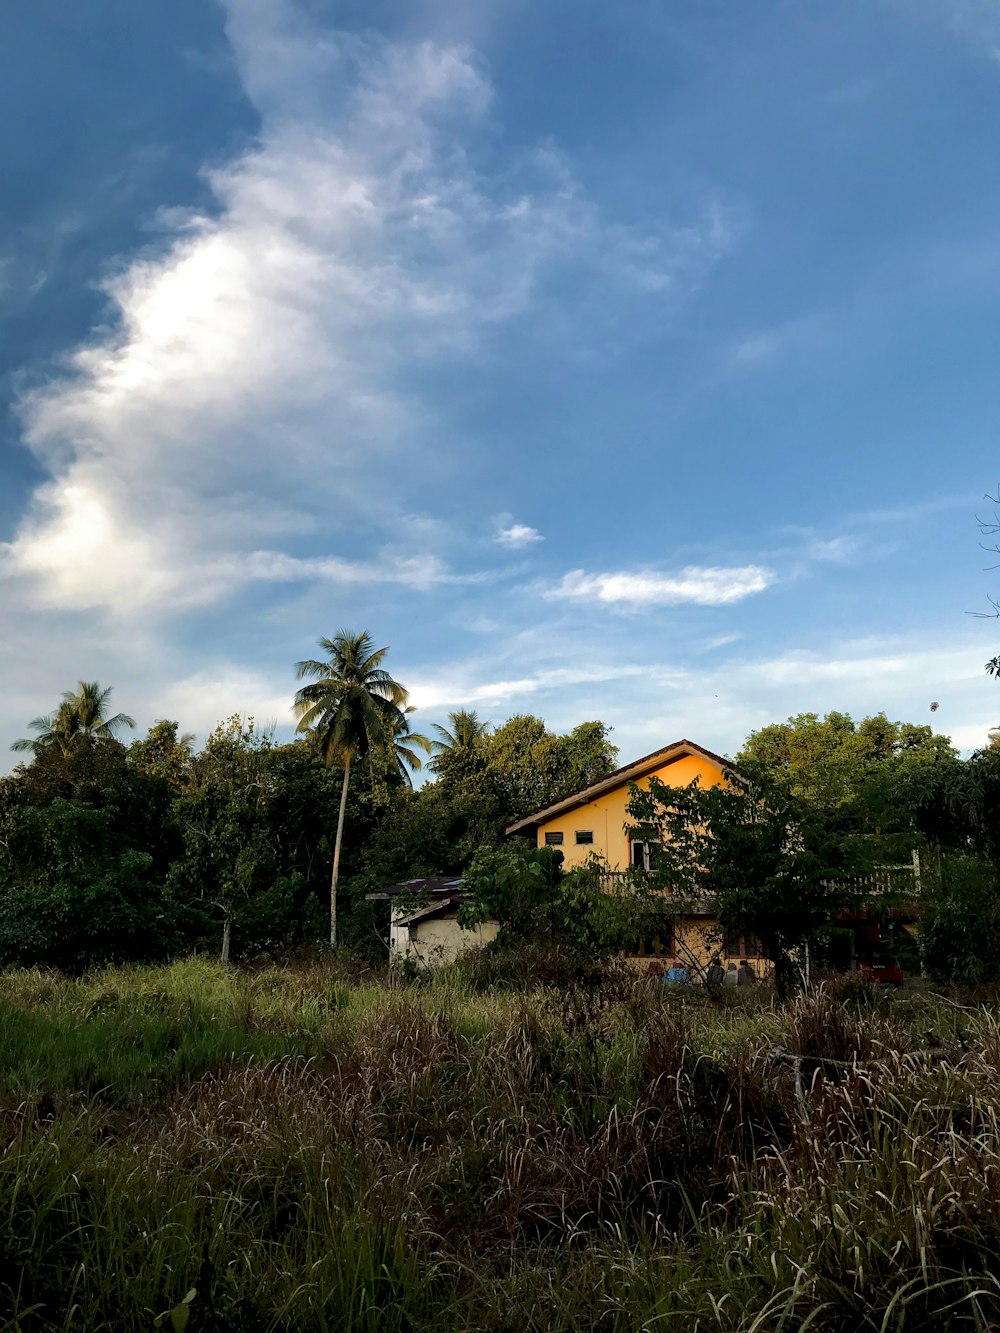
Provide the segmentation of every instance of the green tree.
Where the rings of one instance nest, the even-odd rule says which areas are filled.
[[[898,798],[912,813],[914,827],[934,850],[941,852],[952,851],[979,856],[1000,871],[1000,747],[991,745],[966,760],[954,759],[910,772],[901,784]]]
[[[396,774],[408,786],[412,786],[411,772],[420,772],[423,762],[418,750],[425,755],[431,753],[434,743],[426,736],[411,730],[409,717],[416,709],[411,705],[402,709],[400,719],[390,722],[390,732],[391,742],[390,751]]]
[[[407,725],[404,710],[408,693],[381,665],[389,648],[375,649],[370,634],[341,631],[331,639],[323,638],[318,641],[327,656],[325,660],[308,660],[297,663],[297,677],[311,681],[297,691],[294,702],[299,731],[312,733],[318,754],[325,764],[341,766],[343,776],[331,876],[330,899],[330,946],[337,947],[337,885],[348,789],[352,763],[369,755],[374,750],[388,750]]]
[[[127,845],[113,808],[95,808],[83,802],[58,798],[46,807],[25,806],[4,829],[0,844],[0,960],[6,965],[32,966],[49,965],[77,972],[90,965],[129,961],[152,961],[163,957],[176,942],[173,915],[154,870],[152,855]]]
[[[12,743],[11,749],[16,752],[30,752],[37,757],[49,750],[57,750],[64,755],[70,752],[76,732],[75,717],[72,710],[64,703],[54,713],[40,716],[32,720],[28,725],[37,733],[34,737],[20,738]]]
[[[438,734],[432,743],[434,754],[428,766],[432,772],[444,773],[458,761],[469,756],[478,744],[488,733],[490,725],[489,721],[481,721],[475,711],[459,710],[448,713],[449,728],[434,723],[433,730]]]
[[[163,778],[173,790],[180,791],[190,779],[192,771],[194,735],[187,733],[178,736],[178,722],[159,719],[149,730],[146,737],[132,742],[128,752],[130,761],[140,771]]]
[[[484,762],[484,772],[499,800],[507,823],[560,799],[606,776],[614,770],[618,750],[611,744],[606,726],[600,722],[584,722],[565,735],[553,734],[541,719],[531,715],[516,715],[480,741]]]
[[[933,732],[930,726],[890,721],[883,712],[856,723],[848,714],[833,711],[821,719],[816,713],[803,713],[750,734],[736,759],[736,765],[762,764],[788,785],[790,791],[818,808],[863,822],[865,801],[873,783],[920,766],[957,757],[949,738]]]
[[[133,718],[123,712],[108,716],[111,687],[101,688],[98,682],[79,681],[77,691],[65,691],[56,713],[35,719],[28,725],[39,733],[35,738],[20,739],[13,743],[12,750],[37,753],[46,748],[57,747],[65,752],[75,744],[117,740],[117,733],[126,728],[134,728],[136,724]]]
[[[608,888],[605,867],[599,861],[564,872],[562,852],[556,848],[507,845],[481,851],[475,858],[462,880],[463,891],[470,895],[459,909],[459,922],[465,929],[493,919],[501,926],[497,943],[502,947],[525,941],[547,944],[576,963],[600,961],[620,952],[634,935],[649,898],[644,885]]]
[[[775,968],[775,984],[780,996],[788,994],[794,977],[792,954],[830,924],[836,907],[843,906],[848,895],[843,886],[859,868],[856,847],[804,800],[772,775],[764,765],[726,771],[727,785],[673,787],[651,777],[647,791],[633,786],[628,808],[631,836],[655,848],[649,875],[650,884],[676,901],[681,915],[697,909],[716,914],[724,930],[757,936]]]
[[[281,876],[267,817],[267,809],[274,792],[268,761],[272,747],[270,734],[258,731],[253,720],[235,715],[214,729],[201,754],[193,761],[190,778],[173,804],[183,840],[183,853],[170,868],[169,885],[176,900],[208,918],[221,919],[221,960],[229,962],[234,925],[243,925],[259,906],[257,899],[271,890]]]
[[[919,928],[922,957],[927,970],[936,981],[969,986],[995,981],[1000,975],[1000,896],[996,869],[982,858],[964,853],[946,853],[942,858],[940,872],[929,893]]]

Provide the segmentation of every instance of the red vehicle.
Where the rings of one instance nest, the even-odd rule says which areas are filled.
[[[873,957],[858,962],[858,971],[865,980],[873,984],[897,987],[903,986],[903,975],[897,960],[887,957]]]

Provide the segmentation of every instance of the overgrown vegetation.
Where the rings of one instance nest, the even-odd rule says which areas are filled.
[[[386,953],[387,907],[366,902],[365,893],[416,874],[460,874],[480,851],[501,846],[506,826],[532,805],[558,798],[613,770],[616,753],[601,722],[585,723],[557,737],[537,717],[517,716],[495,728],[467,713],[453,713],[435,745],[411,729],[406,692],[381,666],[385,650],[374,650],[368,636],[343,634],[321,642],[329,660],[299,664],[310,681],[297,696],[306,736],[281,746],[251,718],[235,716],[217,726],[199,753],[174,722],[162,721],[127,747],[120,738],[132,720],[121,713],[109,718],[109,691],[87,681],[66,695],[55,713],[30,724],[36,734],[16,746],[32,758],[0,782],[0,964],[40,964],[75,970],[97,962],[162,960],[198,948],[239,959],[282,956],[326,936],[339,919],[338,943],[376,960]],[[407,774],[432,747],[435,781],[413,792]],[[331,870],[337,862],[336,917],[331,912]]]
[[[496,727],[467,711],[453,712],[433,742],[412,729],[406,689],[384,670],[384,654],[367,635],[344,632],[323,641],[324,660],[299,664],[309,681],[296,696],[305,737],[281,746],[251,718],[235,716],[218,726],[198,753],[173,721],[161,721],[128,746],[122,740],[133,719],[111,712],[108,689],[83,681],[16,747],[31,758],[0,783],[0,965],[46,965],[74,971],[105,962],[160,961],[198,949],[241,961],[287,958],[328,938],[375,963],[385,958],[389,907],[365,896],[395,882],[425,875],[468,875],[478,912],[503,916],[505,938],[560,939],[562,949],[599,959],[661,928],[664,910],[647,891],[669,881],[676,916],[684,898],[707,903],[730,936],[762,940],[782,990],[792,982],[791,953],[806,942],[847,966],[836,917],[860,871],[899,870],[912,899],[914,851],[923,869],[925,963],[938,978],[971,984],[1000,976],[1000,954],[993,946],[1000,850],[1000,746],[962,761],[944,736],[878,715],[857,724],[844,713],[804,714],[748,737],[728,792],[666,789],[636,812],[648,848],[661,841],[670,873],[648,881],[634,873],[616,897],[597,868],[559,878],[540,873],[515,892],[510,866],[525,857],[505,844],[505,828],[526,814],[609,775],[617,758],[605,725],[592,720],[556,736],[537,717],[517,716]],[[880,916],[889,927],[894,906],[880,879],[877,902],[862,884],[853,899],[855,922]],[[408,776],[429,749],[434,779],[414,792]]]
[[[402,988],[352,980],[332,966],[243,973],[194,960],[167,968],[102,970],[72,981],[32,970],[0,975],[0,1119],[6,1148],[0,1160],[0,1302],[7,1330],[187,1328],[285,1330],[630,1330],[678,1327],[725,1330],[988,1329],[1000,1322],[1000,1024],[990,1006],[958,1007],[919,992],[892,999],[855,984],[841,995],[822,989],[781,1008],[763,991],[712,1000],[611,970],[576,987],[497,988],[474,959],[425,985]]]

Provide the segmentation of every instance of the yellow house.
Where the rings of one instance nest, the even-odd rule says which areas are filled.
[[[724,758],[684,738],[619,769],[598,782],[530,814],[508,827],[507,834],[534,835],[537,847],[552,846],[561,849],[566,869],[584,864],[594,853],[605,861],[611,871],[623,871],[632,866],[649,866],[648,851],[641,842],[633,841],[626,831],[630,821],[627,811],[630,784],[646,789],[653,777],[670,786],[685,787],[697,780],[703,788],[725,783],[724,770],[731,765]],[[675,919],[672,929],[636,943],[628,959],[638,966],[679,964],[701,970],[718,954],[724,963],[750,958],[759,977],[767,967],[752,939],[724,939],[716,917],[706,912]]]

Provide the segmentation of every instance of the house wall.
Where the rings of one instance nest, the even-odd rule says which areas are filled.
[[[390,928],[390,961],[398,963],[408,960],[418,967],[429,969],[454,960],[467,951],[484,946],[495,938],[499,930],[497,922],[486,922],[475,928],[464,930],[458,926],[457,913],[443,913],[415,922],[410,926],[392,924]]]
[[[629,796],[629,782],[624,782],[621,786],[603,794],[588,804],[557,816],[539,825],[537,831],[537,846],[545,846],[545,833],[563,832],[562,849],[566,869],[583,864],[593,852],[604,858],[612,870],[624,870],[629,866],[631,857],[630,842],[624,827],[630,821],[626,812]],[[689,785],[697,778],[704,787],[718,785],[724,781],[721,768],[705,756],[683,756],[638,780],[634,785],[647,790],[651,777],[656,777],[666,784],[680,787]],[[579,831],[593,831],[593,845],[576,845],[575,834]]]
[[[612,870],[624,870],[631,864],[631,844],[624,827],[631,821],[627,813],[630,783],[624,782],[621,786],[572,811],[540,824],[537,831],[537,846],[545,846],[545,833],[562,831],[564,864],[567,869],[583,864],[593,852],[605,859]],[[659,958],[665,967],[671,963],[687,963],[693,957],[698,966],[705,968],[718,955],[724,965],[748,956],[759,978],[764,976],[770,968],[766,960],[752,953],[731,955],[723,953],[721,928],[715,916],[680,917],[675,923],[674,934],[677,945],[672,953],[626,955],[629,966],[645,970]],[[725,781],[721,767],[702,755],[691,755],[669,762],[634,783],[641,789],[648,789],[650,778],[655,777],[667,785],[680,787],[689,785],[697,779],[702,787],[719,785]],[[593,845],[577,845],[575,835],[578,830],[591,830],[594,836]]]
[[[717,918],[710,915],[679,917],[674,924],[674,952],[646,954],[639,953],[627,954],[624,961],[631,967],[643,971],[649,970],[651,965],[660,962],[665,967],[676,963],[690,966],[693,959],[695,965],[704,970],[717,956],[725,968],[731,962],[739,963],[744,957],[751,963],[759,980],[770,975],[770,963],[751,949],[729,954],[723,949],[724,933]]]

